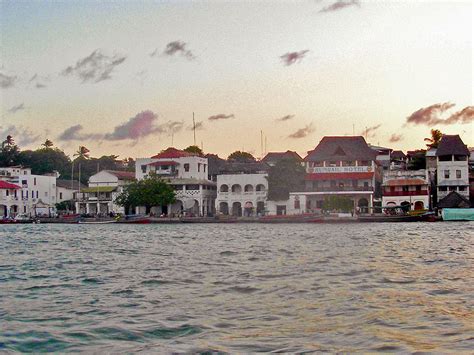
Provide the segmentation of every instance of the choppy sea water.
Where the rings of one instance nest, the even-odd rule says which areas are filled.
[[[259,351],[288,352],[320,351],[324,352],[387,351],[474,352],[474,222],[454,223],[361,224],[335,225],[311,224],[272,225],[258,224],[120,225],[21,225],[0,227],[0,350],[30,352],[50,351],[123,352],[148,351],[175,352],[255,352]]]

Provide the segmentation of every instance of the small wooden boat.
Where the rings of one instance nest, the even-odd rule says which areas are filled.
[[[441,212],[443,221],[474,221],[474,208],[443,208]]]
[[[117,223],[140,224],[150,224],[151,222],[151,217],[143,215],[128,215],[123,219],[121,219],[117,220]]]
[[[423,221],[422,215],[410,215],[406,214],[408,215],[359,215],[357,219],[360,222],[418,222]]]
[[[114,220],[80,220],[76,223],[83,224],[108,224],[115,223],[118,221]]]

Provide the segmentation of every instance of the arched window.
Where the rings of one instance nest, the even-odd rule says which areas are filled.
[[[220,186],[220,192],[228,192],[229,190],[228,185],[224,184]]]
[[[245,192],[253,192],[253,186],[249,184],[247,184],[246,186],[245,184],[244,191]]]
[[[241,185],[237,184],[233,184],[235,185],[232,185],[232,193],[241,193],[242,191]]]
[[[264,185],[262,184],[258,184],[256,187],[256,191],[265,191],[266,189]]]

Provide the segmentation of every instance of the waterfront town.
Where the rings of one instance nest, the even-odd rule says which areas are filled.
[[[295,216],[331,214],[340,218],[367,215],[390,214],[398,208],[405,212],[419,213],[447,208],[468,208],[473,206],[474,190],[474,149],[466,147],[459,135],[443,135],[434,129],[433,141],[424,149],[404,152],[370,144],[361,136],[325,136],[304,157],[293,151],[269,152],[257,160],[249,153],[237,151],[226,160],[212,154],[204,154],[196,145],[184,150],[170,147],[151,157],[138,157],[124,170],[101,169],[97,163],[97,171],[91,174],[86,181],[81,181],[80,160],[66,180],[56,169],[39,175],[27,165],[0,166],[0,219],[7,219],[40,217],[55,218],[65,215],[82,215],[95,218],[130,214],[154,216],[160,218],[205,217],[250,219],[278,216]],[[128,210],[116,200],[133,183],[152,176],[164,182],[174,190],[173,203],[153,206],[129,206]],[[2,146],[4,152],[10,145],[7,139]],[[42,149],[54,149],[49,146]]]

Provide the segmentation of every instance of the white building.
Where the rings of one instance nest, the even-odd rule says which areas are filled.
[[[17,211],[13,213],[21,213],[33,216],[49,216],[56,213],[55,204],[57,203],[56,186],[56,180],[59,174],[55,173],[44,175],[35,175],[31,174],[31,169],[19,166],[7,167],[0,168],[0,179],[7,182],[14,184],[21,187],[21,191],[17,191],[16,204],[11,206],[12,210]]]
[[[423,210],[429,208],[430,202],[429,186],[430,184],[427,170],[421,169],[423,170],[409,171],[384,171],[383,177],[382,206],[402,206],[409,205],[411,210]]]
[[[101,214],[105,215],[111,213],[119,213],[124,214],[125,212],[124,208],[115,204],[116,197],[123,191],[123,187],[125,186],[135,179],[135,172],[104,170],[92,175],[89,179],[88,187],[81,190],[78,194],[78,198],[76,202],[76,210],[78,213],[97,214]]]
[[[469,177],[468,160],[470,153],[468,149],[459,136],[460,135],[443,135],[436,150],[437,164],[437,198],[438,202],[445,197],[451,192],[454,191],[469,200]]]
[[[23,202],[20,196],[21,187],[3,180],[0,180],[0,219],[8,217],[14,217],[21,210],[23,206]]]
[[[250,216],[261,215],[265,213],[268,187],[268,174],[264,170],[259,173],[252,173],[248,174],[240,173],[225,173],[217,175],[217,190],[216,209],[219,213],[224,215],[245,216]]]
[[[78,192],[82,189],[87,187],[81,184],[76,180],[70,181],[72,180],[68,180],[56,179],[56,195],[58,203],[66,201],[71,201],[76,200]]]
[[[150,158],[136,158],[135,179],[140,180],[152,174],[156,174],[168,182],[175,189],[176,201],[174,204],[167,206],[157,206],[152,209],[152,212],[157,215],[178,215],[185,214],[199,216],[204,216],[215,213],[216,183],[208,179],[208,159],[204,157],[173,148],[169,148]],[[140,213],[145,213],[144,208],[140,208],[136,211]]]

